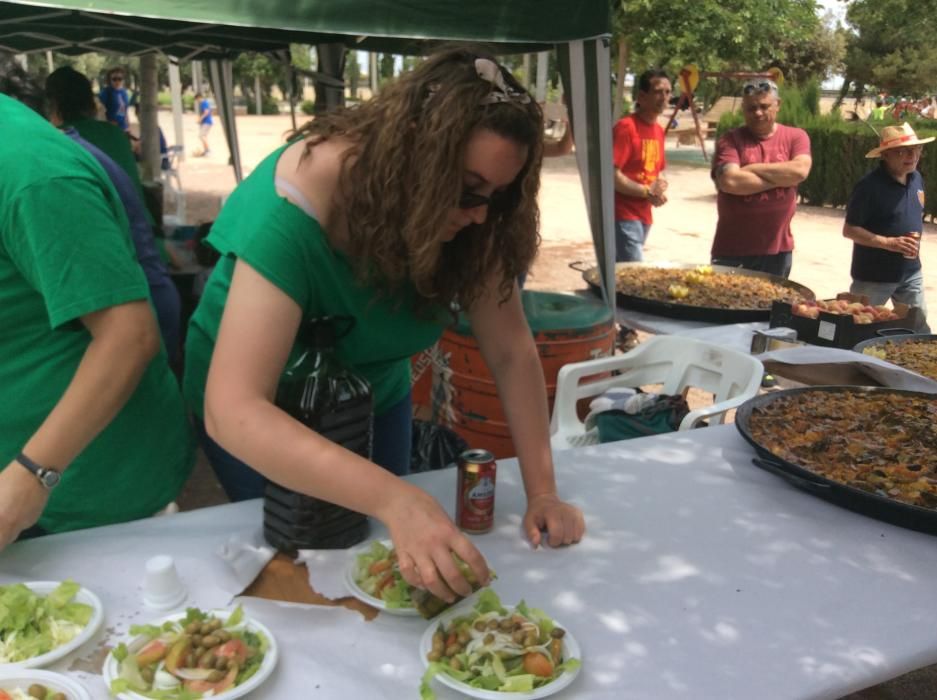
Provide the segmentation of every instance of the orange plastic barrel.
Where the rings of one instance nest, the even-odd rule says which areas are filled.
[[[544,373],[550,410],[553,402],[559,369],[566,364],[609,355],[613,350],[615,330],[612,310],[598,300],[569,294],[525,290],[522,294],[523,307],[537,347]],[[457,325],[444,333],[440,341],[441,354],[452,373],[449,378],[455,422],[451,427],[472,447],[489,450],[498,459],[516,456],[493,377],[484,361],[466,318],[461,316]],[[442,380],[437,372],[434,381]]]

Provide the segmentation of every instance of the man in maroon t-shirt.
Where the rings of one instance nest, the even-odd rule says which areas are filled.
[[[672,89],[666,73],[655,68],[644,72],[639,78],[636,111],[616,122],[613,133],[613,157],[615,175],[616,262],[639,261],[643,259],[642,249],[652,224],[652,206],[662,206],[666,201],[667,181],[659,176],[665,165],[664,132],[657,119],[668,105]]]
[[[711,252],[713,264],[741,267],[787,277],[791,270],[793,243],[790,224],[796,209],[797,185],[807,177],[812,163],[809,138],[804,130],[775,123],[780,104],[777,86],[772,80],[758,79],[743,86],[743,109],[745,126],[730,130],[718,142],[711,173],[717,187],[718,222]]]

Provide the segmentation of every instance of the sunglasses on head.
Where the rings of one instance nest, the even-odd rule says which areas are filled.
[[[747,96],[756,93],[766,92],[773,93],[776,91],[775,85],[766,81],[761,82],[749,82],[744,85],[742,90],[743,95]]]
[[[459,198],[458,207],[461,209],[473,209],[482,206],[487,206],[491,209],[499,209],[505,204],[506,196],[506,192],[494,192],[491,196],[487,196],[464,189]]]

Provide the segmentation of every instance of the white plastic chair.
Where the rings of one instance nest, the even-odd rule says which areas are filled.
[[[183,146],[175,145],[167,147],[167,156],[169,163],[169,168],[161,171],[161,178],[163,182],[165,191],[170,195],[175,205],[176,213],[172,215],[164,215],[164,224],[185,225],[185,194],[182,188],[181,177],[178,169],[180,156],[184,150]]]
[[[709,424],[725,422],[725,413],[758,393],[764,371],[762,363],[750,355],[703,341],[672,335],[654,337],[625,354],[564,365],[558,373],[551,427],[551,446],[555,451],[599,443],[598,428],[588,430],[578,417],[576,407],[579,400],[600,395],[612,387],[634,387],[663,384],[661,392],[669,395],[680,394],[688,387],[698,388],[715,395],[713,405],[691,411],[681,422],[679,430],[694,428],[702,419],[710,419]],[[581,384],[583,378],[614,371],[618,374]]]

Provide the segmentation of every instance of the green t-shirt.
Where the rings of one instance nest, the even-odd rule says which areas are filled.
[[[83,315],[115,305],[148,298],[148,285],[135,256],[122,203],[102,168],[88,153],[22,104],[0,94],[0,119],[5,137],[0,140],[0,397],[0,470],[7,466],[59,401],[92,338],[79,319]],[[53,532],[114,523],[152,515],[176,497],[194,462],[194,445],[178,387],[162,350],[146,369],[135,391],[116,417],[69,466],[50,498],[38,524]]]
[[[98,148],[107,155],[127,173],[139,195],[143,198],[142,184],[139,169],[127,134],[117,126],[108,122],[87,118],[64,124],[63,128],[71,126],[76,129],[81,137]]]
[[[207,370],[230,285],[236,258],[241,258],[300,305],[305,320],[325,316],[350,316],[356,320],[351,332],[338,341],[337,350],[340,362],[369,381],[374,397],[375,415],[380,415],[406,396],[410,386],[409,357],[435,343],[449,319],[448,313],[437,313],[432,319],[412,312],[412,289],[392,299],[358,283],[347,258],[331,248],[320,223],[299,208],[277,194],[274,183],[276,163],[285,146],[274,152],[231,194],[206,240],[222,254],[191,320],[187,336],[184,393],[193,411],[202,417]],[[300,349],[294,345],[288,365],[296,359]]]

